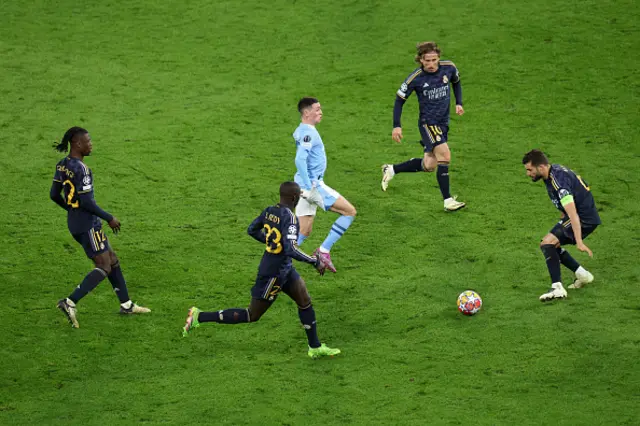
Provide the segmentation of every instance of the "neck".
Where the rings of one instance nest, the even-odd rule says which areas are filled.
[[[69,157],[75,158],[80,160],[82,161],[84,157],[85,156],[73,150],[70,151]]]
[[[308,120],[302,119],[301,122],[302,124],[306,124],[311,126],[314,127],[315,127],[315,124]]]
[[[280,199],[280,201],[279,203],[281,206],[289,208],[291,210],[295,208],[295,207],[292,202],[286,200]]]
[[[544,180],[548,180],[549,178],[550,169],[550,165],[548,166],[543,167],[543,174],[542,172],[543,178]]]

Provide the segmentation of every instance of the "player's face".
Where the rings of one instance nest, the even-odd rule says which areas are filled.
[[[429,72],[435,72],[438,70],[440,57],[438,53],[433,52],[429,53],[426,53],[421,56],[420,61],[424,69]]]
[[[321,105],[320,103],[314,103],[311,107],[306,110],[307,112],[307,121],[311,122],[314,125],[319,123],[322,119],[323,114],[322,110]]]
[[[540,167],[534,167],[530,161],[529,163],[525,164],[526,173],[528,177],[529,177],[535,182],[539,180],[539,179],[543,177],[543,175],[540,169]]]
[[[84,156],[89,156],[92,151],[92,143],[90,135],[87,133],[75,137],[72,143],[76,145],[76,148],[79,153]]]

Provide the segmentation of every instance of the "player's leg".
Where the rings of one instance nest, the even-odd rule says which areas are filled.
[[[67,298],[61,300],[57,303],[57,307],[63,312],[73,327],[78,328],[76,304],[103,281],[111,271],[111,264],[107,246],[100,243],[96,235],[96,230],[93,228],[83,233],[73,235],[74,239],[83,246],[86,254],[93,262],[95,266],[85,277],[81,283],[76,288]]]
[[[567,293],[563,287],[561,282],[560,257],[557,249],[560,248],[561,244],[565,239],[556,225],[542,240],[540,244],[540,248],[545,258],[552,284],[551,289],[547,292],[541,295],[539,299],[542,301],[546,301],[566,297]]]
[[[446,211],[455,211],[465,207],[465,203],[457,201],[456,198],[451,196],[450,189],[449,167],[451,159],[451,155],[448,143],[446,143],[446,129],[444,129],[439,126],[430,126],[435,128],[434,132],[441,132],[441,135],[435,135],[440,139],[434,146],[433,152],[437,161],[437,169],[436,176],[444,202],[444,207]]]
[[[266,312],[278,295],[281,290],[281,280],[277,277],[269,277],[257,276],[256,282],[251,291],[252,299],[248,308],[231,308],[208,312],[202,311],[194,306],[189,311],[182,333],[185,338],[191,330],[199,326],[201,322],[215,322],[223,324],[236,324],[254,322],[258,321],[262,315]]]
[[[325,208],[334,212],[340,214],[332,226],[326,238],[317,251],[318,255],[322,256],[329,270],[335,273],[335,268],[331,260],[330,253],[333,246],[344,234],[354,221],[357,211],[353,205],[336,191],[321,181],[318,185],[318,190],[322,197]]]
[[[300,198],[295,210],[296,215],[299,221],[300,229],[297,243],[300,247],[304,241],[309,237],[312,230],[313,224],[315,217],[317,209],[317,205],[303,198]]]
[[[412,158],[402,163],[394,164],[386,164],[382,165],[382,173],[383,175],[381,185],[382,190],[386,191],[390,182],[397,173],[412,173],[426,171],[433,171],[425,168],[424,160],[420,158]],[[431,143],[429,138],[428,131],[423,125],[419,125],[419,128],[421,136],[421,143],[425,148],[425,154],[427,151],[431,152],[431,147],[429,147]]]
[[[317,325],[315,313],[305,282],[299,275],[295,269],[293,268],[288,281],[283,290],[285,293],[295,301],[298,307],[298,314],[302,325],[305,330],[307,336],[309,349],[307,354],[312,358],[316,358],[324,356],[333,356],[340,353],[340,349],[331,348],[321,343],[317,334]]]
[[[109,244],[109,252],[110,257],[111,271],[108,276],[108,278],[120,302],[120,314],[131,314],[150,313],[151,309],[135,304],[130,300],[126,283],[120,265],[119,259]]]
[[[564,249],[561,246],[558,250],[561,262],[565,266],[574,272],[575,276],[575,281],[567,288],[574,289],[578,289],[594,281],[594,276],[587,270]],[[566,244],[575,244],[575,240],[570,221],[566,220],[561,221],[564,231],[567,235],[569,239]],[[582,238],[585,239],[594,231],[597,225],[585,225],[581,224]]]

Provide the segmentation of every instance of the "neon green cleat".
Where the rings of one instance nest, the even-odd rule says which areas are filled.
[[[332,357],[341,353],[340,349],[330,348],[324,344],[321,344],[321,346],[317,348],[309,348],[308,352],[308,356],[313,359],[317,359],[321,357],[328,356]]]
[[[194,328],[199,327],[198,317],[201,311],[197,307],[193,306],[195,307],[190,308],[182,333],[183,337],[187,337],[189,332]]]

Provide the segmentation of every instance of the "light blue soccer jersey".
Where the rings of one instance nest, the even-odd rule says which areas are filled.
[[[318,132],[315,127],[307,124],[301,123],[293,134],[296,144],[296,153],[295,162],[297,170],[294,178],[295,182],[299,184],[302,189],[310,190],[314,181],[321,181],[325,172],[327,164],[327,160],[323,142]]]

